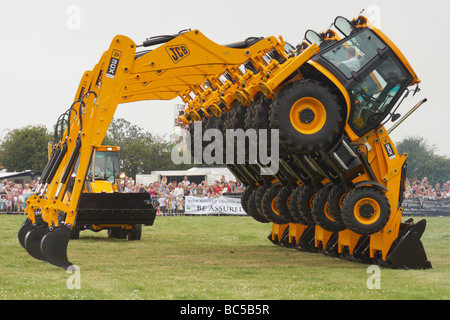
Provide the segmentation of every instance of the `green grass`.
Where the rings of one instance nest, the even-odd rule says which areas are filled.
[[[381,289],[368,289],[366,283],[368,278],[367,265],[343,260],[316,253],[308,253],[273,245],[267,238],[271,228],[270,224],[260,224],[248,217],[157,217],[153,227],[143,227],[142,241],[131,241],[107,238],[106,230],[96,233],[89,231],[81,232],[80,239],[70,241],[68,249],[69,260],[81,269],[81,290],[71,290],[67,288],[67,281],[71,275],[61,269],[31,258],[17,241],[17,231],[25,217],[0,215],[0,300],[27,299],[176,299],[181,300],[214,299],[268,299],[272,300],[313,299],[431,299],[446,300],[450,298],[450,255],[449,251],[450,229],[450,218],[427,218],[427,228],[422,238],[428,257],[434,268],[430,270],[396,270],[381,268]]]

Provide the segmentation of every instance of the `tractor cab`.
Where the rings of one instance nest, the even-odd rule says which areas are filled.
[[[351,22],[342,17],[337,17],[334,22],[334,26],[344,37],[337,42],[335,37],[327,37],[326,33],[319,34],[309,29],[305,35],[305,39],[309,42],[318,44],[321,49],[311,60],[323,67],[344,86],[349,95],[350,105],[348,125],[355,135],[353,140],[363,136],[380,125],[393,108],[408,86],[420,82],[416,75],[403,55],[393,43],[380,31],[371,25],[364,17],[361,16]]]
[[[116,146],[101,146],[95,148],[93,154],[86,178],[86,188],[88,192],[98,193],[103,192],[109,193],[116,192],[121,192],[119,158],[119,152],[120,148]]]

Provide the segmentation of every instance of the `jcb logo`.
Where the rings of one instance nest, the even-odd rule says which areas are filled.
[[[107,70],[106,77],[113,79],[115,78],[115,76],[118,64],[120,60],[121,55],[121,51],[115,50],[114,49]]]
[[[174,63],[177,63],[186,57],[191,53],[185,45],[177,45],[175,46],[170,46],[166,47],[166,51],[167,51],[170,57]]]

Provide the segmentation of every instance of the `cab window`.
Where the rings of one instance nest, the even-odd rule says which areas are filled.
[[[97,180],[107,180],[113,184],[118,174],[119,169],[118,162],[118,157],[117,153],[113,152],[109,152],[97,151],[95,154],[95,161],[91,163],[88,172],[88,176]],[[92,177],[93,170],[95,175]]]
[[[385,60],[374,70],[361,81],[356,83],[349,91],[354,103],[349,124],[355,132],[360,135],[368,130],[372,129],[374,125],[379,124],[391,109],[410,81],[410,77],[391,57]]]
[[[374,58],[378,54],[378,50],[383,50],[385,46],[371,31],[366,29],[336,46],[321,56],[334,65],[349,79],[352,77],[352,72],[358,72]]]

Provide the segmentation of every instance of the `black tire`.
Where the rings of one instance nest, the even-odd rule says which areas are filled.
[[[244,129],[245,124],[245,120],[246,108],[248,107],[244,107],[240,102],[235,102],[229,112],[228,111],[229,116],[227,120],[227,128],[230,129]]]
[[[246,110],[245,113],[244,126],[244,130],[253,129],[254,129],[254,115],[256,107],[256,104],[258,100],[258,98],[257,98],[248,106],[243,108],[247,109]]]
[[[133,227],[127,232],[128,234],[128,240],[130,241],[137,240],[141,240],[142,229],[142,225],[140,224],[136,224],[131,226]]]
[[[332,232],[338,232],[346,229],[346,226],[342,223],[333,219],[329,212],[328,196],[333,186],[331,185],[323,188],[317,193],[313,200],[312,207],[312,216],[316,224],[325,230]]]
[[[292,221],[295,223],[299,223],[305,225],[309,224],[308,223],[302,216],[298,207],[298,202],[299,194],[301,191],[302,186],[299,186],[294,189],[292,194],[289,200],[289,209],[291,216]]]
[[[249,198],[247,204],[248,214],[252,217],[257,221],[263,223],[267,223],[272,222],[262,213],[261,206],[261,202],[263,197],[266,190],[266,188],[262,186],[258,186],[252,193]]]
[[[280,215],[276,206],[276,202],[278,193],[282,187],[282,184],[276,183],[269,188],[265,193],[262,199],[261,206],[262,211],[265,216],[272,222],[276,224],[284,224],[289,223],[289,219],[286,219],[284,216]]]
[[[271,128],[279,130],[279,135],[280,143],[293,152],[298,153],[309,153],[321,150],[325,150],[333,144],[341,132],[343,123],[343,117],[344,111],[337,98],[329,89],[319,82],[311,80],[301,80],[292,82],[279,91],[271,105],[270,112],[270,118]]]
[[[313,219],[311,211],[311,207],[314,197],[316,193],[313,186],[311,185],[303,185],[305,186],[301,186],[299,192],[298,191],[297,205],[299,212],[302,218],[305,223],[304,224],[308,226],[312,226],[315,225],[314,219]]]
[[[290,199],[292,195],[293,191],[293,190],[292,186],[287,185],[282,187],[279,191],[277,195],[276,206],[279,215],[283,216],[288,222],[293,222],[290,212],[289,205]]]
[[[388,221],[390,216],[390,204],[388,199],[384,193],[378,188],[370,186],[366,186],[356,188],[350,191],[344,199],[342,206],[342,217],[345,224],[348,228],[356,233],[363,235],[370,235],[382,230]]]
[[[79,239],[80,233],[80,228],[76,226],[74,226],[71,231],[70,238],[71,239]]]
[[[253,117],[253,121],[255,129],[270,129],[269,113],[270,107],[272,100],[269,99],[263,95],[259,95],[255,100],[255,107]]]
[[[112,229],[108,229],[108,238],[110,238],[125,239],[127,236],[127,232],[125,229],[121,228],[114,228]]]
[[[328,201],[328,209],[331,216],[334,220],[342,224],[344,224],[341,213],[343,200],[347,193],[344,188],[341,184],[332,187],[329,193],[327,201]]]
[[[241,199],[241,205],[245,213],[246,212],[248,215],[248,200],[255,189],[253,186],[247,186],[242,194]]]

